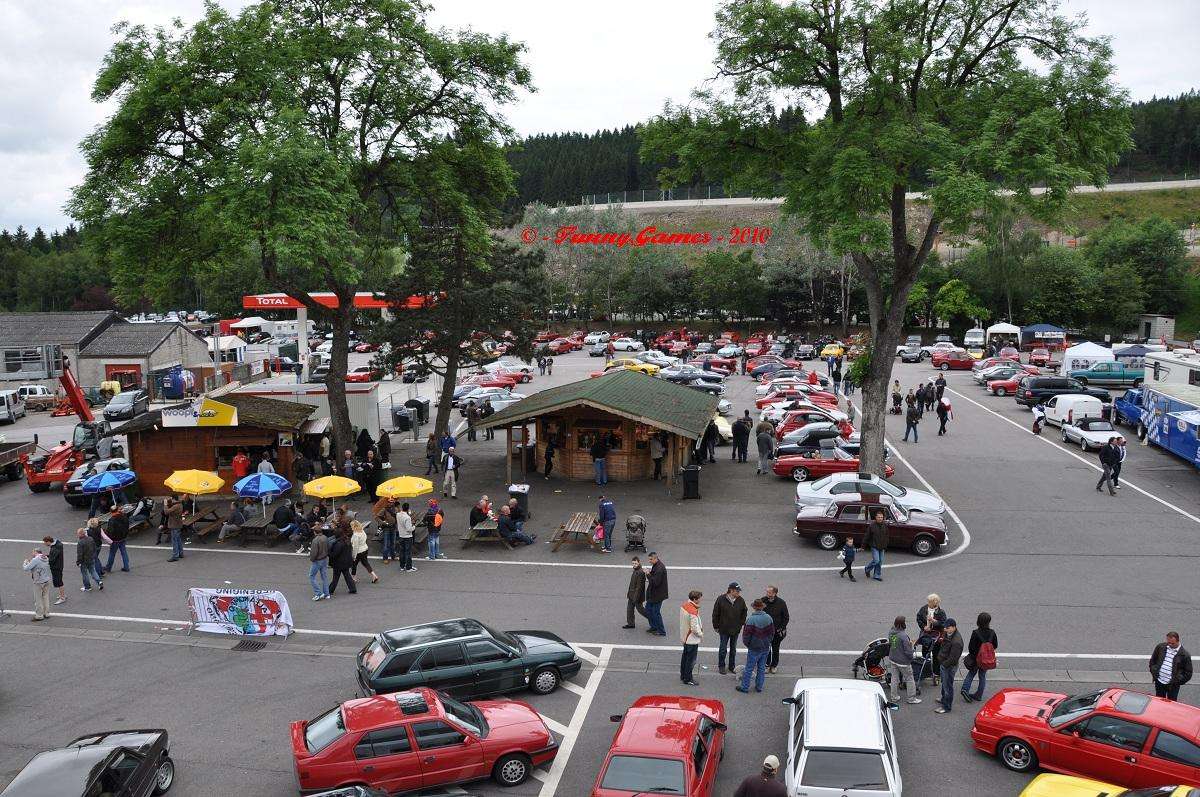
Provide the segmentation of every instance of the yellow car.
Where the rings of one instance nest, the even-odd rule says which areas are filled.
[[[834,342],[828,344],[821,350],[820,355],[822,357],[839,357],[844,355],[844,347],[839,343]]]
[[[619,368],[623,368],[627,370],[637,371],[652,376],[656,376],[660,370],[659,366],[644,362],[631,358],[616,358],[609,362],[605,369],[606,372]]]
[[[730,421],[718,413],[713,415],[713,420],[716,425],[720,438],[721,444],[729,444],[732,440],[732,427]]]
[[[967,349],[968,354],[974,359],[979,360],[983,358],[984,354],[984,349],[976,347],[972,347]]]
[[[1156,797],[1198,797],[1200,790],[1189,786],[1167,787],[1151,790],[1126,790],[1121,787],[1094,780],[1054,774],[1042,774],[1033,780],[1021,793],[1020,797],[1121,797],[1128,794],[1138,796],[1152,794]]]

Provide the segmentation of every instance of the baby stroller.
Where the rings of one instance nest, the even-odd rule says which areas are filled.
[[[882,663],[890,651],[890,643],[888,638],[879,638],[869,642],[863,653],[856,658],[852,664],[852,672],[853,678],[874,681],[885,686],[889,680],[887,671]]]
[[[646,552],[645,541],[645,536],[646,530],[644,517],[640,515],[632,515],[627,518],[626,527],[626,537],[625,552],[636,551]]]

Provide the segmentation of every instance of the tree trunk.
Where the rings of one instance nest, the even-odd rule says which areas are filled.
[[[352,324],[353,302],[352,295],[350,301],[339,297],[339,307],[332,312],[333,336],[329,362],[330,368],[326,381],[336,459],[340,467],[344,461],[344,451],[354,449],[354,437],[346,400],[346,376],[348,368],[349,334]]]
[[[452,408],[453,393],[456,383],[459,366],[459,353],[453,350],[447,357],[444,373],[442,389],[438,404],[434,427],[435,436],[440,438],[448,429]]]

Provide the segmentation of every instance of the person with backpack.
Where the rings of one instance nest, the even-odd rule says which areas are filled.
[[[967,672],[962,682],[960,693],[965,702],[981,702],[986,682],[986,673],[996,667],[996,651],[998,647],[998,639],[996,633],[990,628],[991,614],[982,611],[977,618],[977,627],[973,630],[968,643],[968,654],[964,662]],[[972,683],[978,675],[978,688],[973,692],[971,691]]]
[[[939,422],[938,436],[942,436],[946,434],[946,423],[953,418],[952,408],[949,400],[944,398],[937,401],[936,412]]]
[[[435,498],[429,499],[426,514],[423,521],[427,527],[428,532],[427,541],[427,557],[431,560],[445,558],[440,549],[440,534],[444,520],[444,514]]]

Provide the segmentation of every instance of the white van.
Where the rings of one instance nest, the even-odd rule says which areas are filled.
[[[19,418],[25,417],[26,413],[26,408],[24,400],[20,395],[17,390],[0,391],[0,422],[5,423],[14,423]]]
[[[1094,418],[1103,418],[1103,404],[1100,399],[1092,396],[1071,394],[1063,394],[1052,397],[1044,402],[1047,423],[1061,427],[1065,424],[1071,424],[1085,417]]]
[[[980,348],[984,346],[985,340],[985,330],[980,328],[974,328],[966,331],[963,342],[965,348]]]

